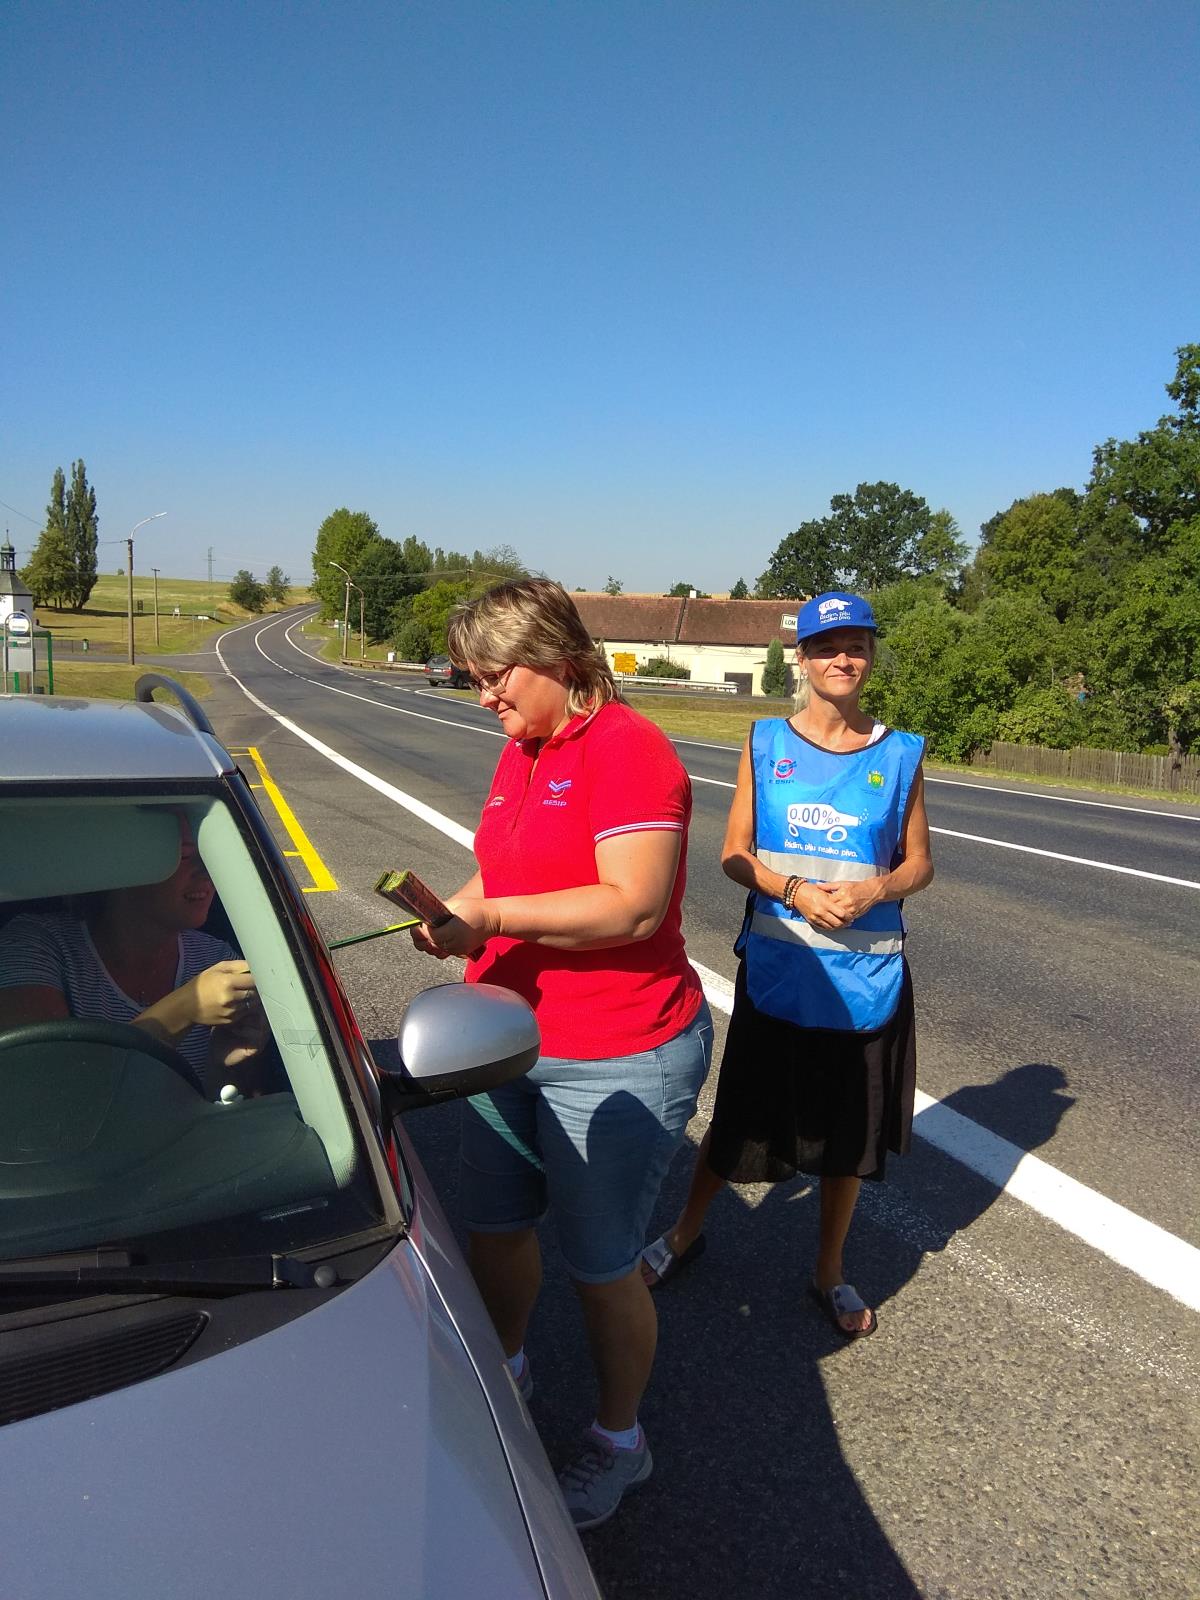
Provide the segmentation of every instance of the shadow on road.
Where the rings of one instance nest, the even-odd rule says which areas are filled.
[[[585,1536],[585,1545],[608,1600],[693,1600],[697,1596],[789,1600],[868,1593],[876,1600],[906,1600],[920,1594],[866,1498],[842,1446],[821,1368],[829,1361],[853,1361],[879,1373],[879,1414],[905,1402],[894,1381],[898,1354],[887,1346],[887,1314],[875,1339],[846,1344],[804,1294],[818,1232],[816,1185],[800,1180],[749,1194],[727,1187],[710,1211],[707,1254],[658,1294],[660,1342],[655,1374],[641,1413],[656,1461],[654,1476],[611,1522]],[[891,1183],[867,1185],[849,1244],[855,1278],[873,1304],[885,1308],[916,1275],[927,1252],[941,1249],[985,1212],[1003,1189],[918,1142],[922,1187],[901,1197]],[[554,1465],[567,1461],[592,1413],[593,1385],[577,1308],[548,1224],[542,1229],[547,1277],[527,1346],[538,1383],[532,1410]],[[1037,1063],[1016,1067],[995,1083],[964,1088],[942,1103],[1028,1150],[1049,1141],[1071,1103],[1060,1068]],[[453,1219],[457,1189],[457,1112],[447,1108],[407,1118],[406,1125]],[[675,1216],[687,1187],[696,1148],[690,1143],[678,1154],[662,1190],[654,1231]],[[872,1459],[872,1435],[860,1405],[854,1422],[853,1455]],[[887,1463],[872,1463],[876,1483],[889,1471]],[[394,1049],[394,1041],[378,1041],[380,1059]]]

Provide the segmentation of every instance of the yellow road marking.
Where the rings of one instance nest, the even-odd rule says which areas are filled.
[[[304,892],[330,892],[338,890],[338,885],[305,834],[278,787],[271,777],[257,748],[249,747],[246,752],[253,761],[262,781],[260,785],[250,785],[254,788],[261,787],[269,797],[295,849],[283,852],[287,856],[300,858],[313,880],[311,885],[302,887]]]

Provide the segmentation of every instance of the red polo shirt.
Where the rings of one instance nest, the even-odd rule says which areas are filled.
[[[488,898],[530,895],[598,883],[595,849],[600,840],[630,831],[665,830],[682,834],[680,861],[669,906],[658,930],[649,939],[599,951],[567,951],[509,938],[494,938],[467,968],[467,981],[492,981],[523,995],[536,1010],[545,1055],[586,1060],[629,1055],[653,1048],[683,1030],[697,1014],[702,998],[701,983],[686,958],[681,927],[691,783],[669,740],[658,728],[623,704],[610,702],[589,717],[573,719],[558,736],[543,742],[510,740],[501,755],[475,837],[475,852]]]

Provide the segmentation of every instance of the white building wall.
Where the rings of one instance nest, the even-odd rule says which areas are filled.
[[[752,692],[760,694],[767,653],[767,646],[736,646],[700,645],[666,642],[653,644],[604,640],[604,645],[609,664],[616,670],[616,655],[633,655],[639,668],[653,658],[663,657],[688,669],[694,681],[723,682],[726,674],[752,674]],[[785,661],[790,654],[785,647]]]

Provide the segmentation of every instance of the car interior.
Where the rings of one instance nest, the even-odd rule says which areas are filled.
[[[85,1016],[26,1023],[8,1004],[0,1034],[0,1262],[41,1254],[153,1240],[153,1253],[208,1253],[290,1250],[379,1223],[379,1202],[309,985],[261,868],[228,803],[217,795],[84,795],[0,799],[0,986],[12,970],[26,917],[86,919],[95,896],[170,879],[180,861],[182,816],[216,892],[202,930],[224,941],[249,964],[269,1033],[247,1090],[198,1075],[172,1046],[133,1023],[104,1023]]]

